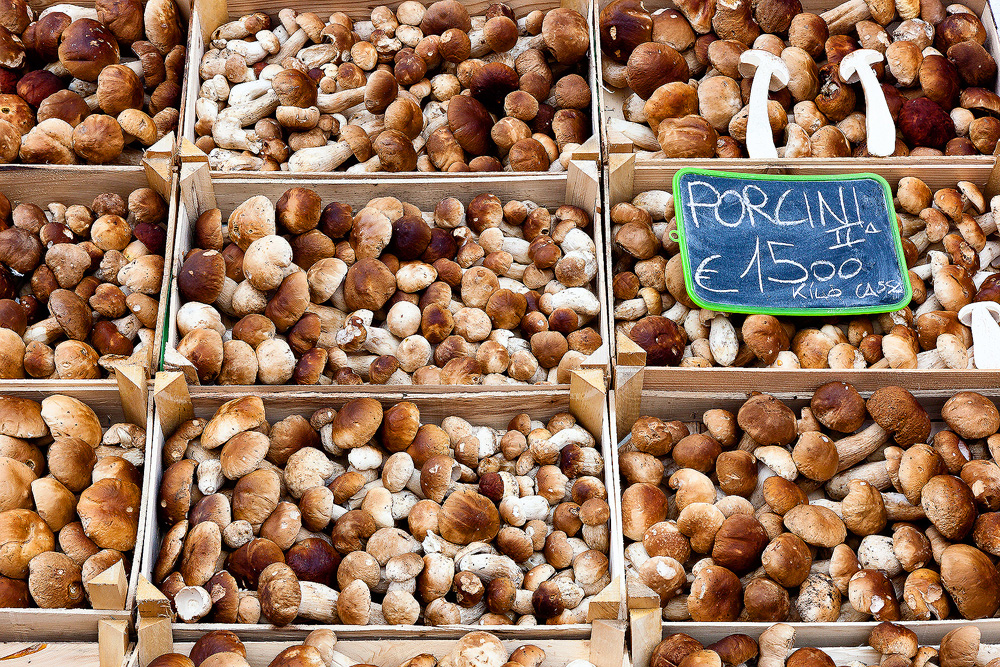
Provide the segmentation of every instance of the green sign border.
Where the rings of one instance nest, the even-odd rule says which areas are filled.
[[[904,280],[904,297],[894,304],[874,306],[866,308],[785,308],[770,309],[714,303],[697,297],[693,282],[684,224],[684,213],[680,194],[680,178],[689,174],[732,178],[753,181],[790,181],[795,182],[836,181],[847,182],[866,179],[873,179],[882,184],[891,220],[897,220],[891,189],[888,182],[880,175],[872,173],[860,173],[845,175],[781,175],[727,172],[695,168],[682,168],[676,172],[672,180],[672,187],[678,236],[685,277],[685,286],[689,297],[698,307],[720,312],[748,314],[788,315],[795,316],[876,314],[896,311],[908,305],[912,298],[912,286],[908,278],[908,272],[898,224],[891,225],[901,274]]]

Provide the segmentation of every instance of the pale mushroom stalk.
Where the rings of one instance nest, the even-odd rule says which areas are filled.
[[[317,102],[315,106],[319,109],[321,113],[331,114],[344,112],[356,105],[364,102],[365,90],[363,86],[358,88],[349,89],[327,94],[323,92],[317,96]]]
[[[974,344],[979,351],[974,360],[976,369],[1000,369],[1000,304],[990,301],[968,303],[959,312],[959,321],[967,326],[971,327]]]
[[[759,49],[753,49],[741,53],[738,69],[741,75],[753,78],[748,105],[749,109],[746,136],[746,143],[749,156],[755,159],[777,158],[777,150],[774,144],[768,111],[768,92],[780,90],[789,83],[789,71],[784,61],[772,53]]]
[[[608,130],[619,133],[628,139],[636,146],[642,149],[652,151],[659,150],[660,145],[656,136],[648,126],[630,122],[623,119],[613,118],[608,119]]]
[[[261,158],[238,151],[220,148],[214,148],[209,154],[209,163],[212,170],[223,171],[258,171],[262,169],[265,160]]]
[[[872,424],[863,430],[850,436],[839,439],[835,443],[839,458],[839,471],[843,471],[866,458],[888,440],[890,433],[877,424]]]
[[[278,51],[266,59],[266,62],[270,64],[279,64],[287,57],[295,56],[307,43],[309,39],[308,35],[304,29],[299,28],[291,34]]]
[[[840,73],[845,82],[851,84],[860,81],[865,97],[865,114],[868,151],[874,156],[889,156],[895,151],[895,126],[883,92],[871,66],[883,61],[885,56],[873,49],[860,49],[845,55],[840,64]]]
[[[912,521],[924,519],[926,515],[922,507],[910,504],[903,494],[894,492],[881,493],[881,494],[889,521]],[[832,501],[824,499],[810,500],[810,504],[822,506],[829,509],[842,518],[842,503],[838,501]]]
[[[858,465],[837,474],[826,482],[826,492],[829,497],[838,500],[843,499],[849,492],[849,483],[856,479],[864,481],[877,489],[881,490],[891,487],[892,481],[885,460]]]

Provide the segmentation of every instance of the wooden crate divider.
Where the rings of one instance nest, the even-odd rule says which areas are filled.
[[[336,200],[358,208],[374,197],[393,196],[430,211],[440,199],[454,195],[466,203],[481,192],[491,192],[503,199],[529,199],[541,206],[555,208],[563,204],[572,204],[585,210],[592,219],[592,234],[596,245],[598,270],[593,289],[602,306],[602,312],[597,321],[590,324],[601,334],[603,345],[583,361],[582,368],[600,370],[605,384],[611,381],[611,328],[608,285],[609,262],[604,233],[600,164],[593,162],[571,161],[565,174],[540,174],[531,179],[498,178],[488,182],[481,179],[443,180],[431,174],[410,178],[371,178],[353,181],[318,179],[307,182],[292,182],[282,178],[255,179],[219,178],[210,171],[205,154],[188,141],[181,139],[178,153],[183,157],[179,171],[176,222],[173,226],[172,248],[165,273],[169,282],[164,286],[167,308],[160,308],[165,318],[162,339],[159,371],[178,368],[165,360],[168,355],[177,360],[176,346],[181,338],[176,327],[176,316],[182,302],[176,283],[176,276],[185,255],[191,248],[192,229],[199,215],[210,208],[220,208],[224,219],[252,193],[266,195],[274,202],[290,187],[301,185],[315,190],[325,202]],[[448,389],[439,385],[398,385],[386,387],[389,392],[398,391],[405,386],[407,391],[433,393]],[[553,385],[501,385],[489,389],[498,391],[551,390]],[[332,392],[343,390],[336,385],[312,387]],[[298,387],[271,387],[273,391],[296,391]],[[382,391],[378,385],[364,385],[374,392]],[[556,385],[563,390],[568,385]]]
[[[261,387],[254,390],[263,398],[270,422],[294,414],[306,415],[323,406],[338,406],[360,396],[372,397],[387,405],[406,399],[419,406],[422,419],[438,423],[449,414],[463,417],[475,424],[502,427],[518,412],[526,412],[534,418],[545,419],[558,412],[568,410],[599,440],[605,460],[604,478],[611,507],[609,551],[611,583],[593,598],[588,624],[557,626],[494,627],[524,639],[538,637],[583,638],[589,635],[593,624],[601,620],[619,623],[622,638],[626,619],[624,562],[618,478],[603,370],[581,368],[568,390],[474,391],[467,387],[446,387],[435,392],[387,391],[385,387],[374,387],[377,391],[327,392],[299,387]],[[166,600],[149,581],[160,546],[161,533],[156,510],[157,491],[163,471],[162,454],[164,440],[181,422],[194,417],[210,418],[222,403],[246,394],[246,387],[188,387],[180,372],[160,372],[154,380],[153,401],[155,408],[150,430],[152,442],[147,449],[146,464],[153,489],[144,497],[145,537],[137,595],[141,660],[155,652],[143,653],[143,629],[149,633],[148,645],[167,642],[156,633],[164,632],[155,618],[162,617]],[[300,639],[317,627],[332,627],[340,635],[354,639],[374,636],[452,638],[479,626],[328,626],[305,624],[278,628],[262,624],[255,625],[193,624],[175,623],[170,627],[177,642],[186,642],[211,629],[232,629],[247,640]],[[601,632],[615,637],[619,631],[604,627]],[[597,667],[620,667],[619,657],[614,664],[601,664]]]
[[[862,369],[851,371],[824,369],[781,370],[766,368],[717,368],[645,367],[646,352],[625,335],[619,332],[614,321],[613,272],[609,269],[605,274],[609,324],[612,334],[608,341],[610,354],[614,361],[615,385],[619,412],[629,414],[628,404],[635,401],[640,388],[699,392],[714,389],[721,391],[786,391],[809,392],[829,381],[846,377],[860,390],[871,390],[886,384],[899,384],[921,390],[940,390],[958,387],[970,389],[996,387],[998,382],[996,371],[970,369],[962,370],[940,369]],[[616,203],[629,202],[639,193],[654,189],[671,191],[673,170],[665,167],[639,163],[635,154],[611,154],[604,186],[605,208],[604,233],[606,238],[612,239],[611,209]],[[909,167],[895,170],[877,169],[894,186],[903,175],[918,176],[934,187],[954,186],[961,177],[957,172]],[[973,182],[985,190],[989,183],[980,173],[979,179]],[[614,267],[614,257],[610,257],[610,267]]]
[[[708,644],[735,633],[748,634],[755,638],[773,623],[663,621],[659,596],[626,569],[625,594],[629,625],[629,648],[633,667],[648,667],[650,655],[661,639],[670,633],[685,632]],[[726,409],[735,413],[747,398],[750,390],[697,391],[644,387],[639,390],[627,399],[618,396],[619,389],[609,391],[611,420],[615,430],[612,437],[614,466],[618,469],[618,444],[627,435],[638,417],[647,415],[690,423],[699,421],[704,411],[714,408]],[[868,636],[876,621],[864,622],[790,623],[796,630],[796,646],[835,647],[839,666],[850,661],[839,662],[841,656],[857,655],[858,647],[866,646]],[[969,620],[951,619],[936,621],[912,621],[903,623],[915,630],[922,644],[936,645],[947,632],[974,622],[982,628],[985,644],[987,635],[1000,639],[1000,619]],[[915,389],[903,382],[901,386],[909,388],[934,421],[940,421],[941,406],[964,385],[955,385],[949,388]],[[811,392],[772,392],[774,396],[796,411],[809,403]],[[1000,401],[1000,387],[978,390],[995,401]],[[847,382],[855,381],[851,374],[842,372],[837,379]],[[871,394],[872,387],[859,388],[863,395]],[[619,499],[621,480],[618,475]],[[636,376],[642,378],[642,368]]]
[[[107,637],[107,643],[100,644],[96,641],[72,641],[65,639],[53,642],[32,641],[0,642],[0,664],[16,667],[65,667],[69,664],[73,667],[137,667],[137,656],[126,632],[121,632],[123,621],[105,621],[100,621],[103,635]]]
[[[188,0],[185,8],[190,15],[187,48],[188,57],[182,96],[179,130],[181,138],[193,145],[197,137],[195,131],[196,116],[195,107],[201,87],[200,64],[215,29],[226,22],[254,12],[266,12],[274,18],[281,9],[290,8],[300,12],[310,11],[325,16],[340,10],[354,20],[370,20],[371,10],[380,5],[394,9],[403,1],[353,0],[338,2],[331,0],[272,0],[262,3],[257,0]],[[602,125],[598,92],[601,80],[598,65],[598,37],[594,29],[594,5],[592,0],[512,0],[506,4],[519,16],[534,10],[546,10],[558,7],[573,8],[587,19],[590,35],[589,66],[587,77],[591,92],[591,137],[572,153],[572,160],[600,162]],[[291,181],[325,179],[346,180],[377,178],[421,178],[432,175],[444,182],[475,180],[489,183],[500,177],[523,179],[534,176],[536,172],[488,172],[480,173],[416,172],[349,174],[342,170],[330,172],[280,172],[281,177]],[[242,171],[238,172],[212,171],[212,177],[241,179],[252,178],[270,179],[275,177],[275,172]],[[489,4],[488,0],[460,0],[472,16],[484,13]],[[179,156],[181,163],[201,160],[181,149]],[[550,172],[565,177],[566,172]]]
[[[601,9],[613,0],[595,0],[592,19],[595,27],[598,82],[598,101],[601,117],[601,149],[603,162],[610,167],[616,156],[634,155],[638,164],[669,175],[667,182],[678,169],[688,167],[755,173],[815,175],[866,172],[878,172],[891,182],[907,175],[921,176],[932,187],[946,180],[949,185],[961,180],[988,183],[995,194],[1000,183],[1000,173],[996,168],[996,155],[865,158],[849,157],[845,158],[749,159],[688,159],[653,157],[663,153],[638,149],[630,139],[620,132],[610,129],[610,119],[623,119],[622,105],[629,93],[628,89],[615,89],[605,84],[601,75],[607,58],[599,45],[599,18]],[[961,0],[981,18],[987,33],[986,49],[1000,62],[1000,44],[994,10],[989,0]],[[843,3],[839,0],[802,0],[803,11],[819,14]],[[643,6],[650,12],[665,8],[676,8],[675,0],[649,0]],[[1000,79],[993,91],[1000,93]]]

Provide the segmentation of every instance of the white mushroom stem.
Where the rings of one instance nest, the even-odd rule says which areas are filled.
[[[217,48],[223,48],[226,41],[233,39],[242,39],[252,34],[246,25],[249,19],[253,18],[252,15],[246,15],[237,20],[231,21],[220,26],[213,32],[211,37],[213,44]],[[220,45],[215,43],[220,41]]]
[[[873,424],[862,431],[840,439],[835,442],[840,461],[838,470],[843,471],[866,458],[888,440],[890,433],[877,424]]]
[[[617,118],[612,118],[608,120],[608,126],[609,130],[618,132],[628,139],[639,148],[652,151],[660,150],[660,145],[656,136],[649,127]]]
[[[1000,256],[1000,242],[994,241],[988,241],[984,246],[983,250],[979,254],[979,259],[980,267],[985,268],[991,266]]]
[[[910,504],[902,493],[890,492],[881,494],[889,521],[912,521],[925,518],[923,507]],[[822,506],[834,512],[838,517],[843,518],[841,502],[824,499],[811,499],[810,504]]]
[[[921,230],[909,237],[909,239],[914,245],[919,253],[924,252],[930,244],[926,231],[927,230]]]
[[[206,97],[200,97],[196,102],[196,120],[214,124],[219,114],[219,103]]]
[[[316,106],[323,113],[341,113],[364,101],[365,90],[363,86],[358,88],[344,90],[328,94],[322,93],[317,96],[317,101]]]
[[[850,481],[861,480],[880,490],[890,488],[892,481],[885,460],[859,465],[837,474],[826,483],[826,492],[829,497],[841,501],[849,492]]]
[[[228,115],[216,119],[212,129],[212,135],[217,147],[226,149],[245,150],[258,154],[263,148],[263,142],[254,131],[247,131],[242,128],[238,118],[234,115]]]
[[[348,160],[353,154],[351,147],[346,141],[329,142],[324,146],[301,149],[291,155],[288,161],[289,171],[298,172],[332,171]]]
[[[199,95],[199,99],[205,99],[213,101],[228,101],[231,89],[228,80],[222,74],[216,75],[202,83]]]
[[[920,305],[914,312],[914,318],[916,318],[923,314],[930,312],[938,311],[943,309],[942,305],[932,291],[927,296],[923,304]]]
[[[230,171],[258,171],[262,169],[264,162],[262,158],[236,151],[220,148],[214,148],[209,154],[209,163],[212,170],[232,172]]]
[[[960,339],[952,334],[941,334],[936,341],[936,349],[917,353],[917,369],[943,368],[954,369],[965,369],[969,367],[969,357],[967,348]]]
[[[270,81],[266,80],[255,80],[241,83],[231,87],[228,96],[228,104],[232,107],[236,107],[245,105],[259,99],[273,89]]]
[[[662,315],[678,324],[682,323],[690,310],[689,308],[679,302],[677,302],[665,312]]]
[[[252,65],[263,60],[268,56],[278,52],[280,45],[276,37],[268,30],[262,30],[255,35],[259,38],[255,41],[247,41],[239,39],[230,40],[226,45],[227,49],[243,57],[248,65]]]
[[[98,15],[96,9],[92,7],[86,7],[69,4],[56,4],[46,8],[38,15],[37,19],[40,20],[49,14],[55,12],[60,12],[68,15],[71,22],[83,18],[98,20]]]
[[[339,594],[337,590],[319,583],[302,580],[299,583],[301,595],[301,601],[297,617],[328,624],[335,624],[339,622],[337,610],[337,603]]]
[[[174,604],[178,617],[185,622],[191,623],[199,620],[207,615],[212,607],[212,600],[207,590],[200,586],[185,586],[178,591],[174,598]]]
[[[267,58],[265,62],[279,64],[287,57],[294,56],[305,46],[309,39],[308,35],[301,27],[292,33],[276,53]]]

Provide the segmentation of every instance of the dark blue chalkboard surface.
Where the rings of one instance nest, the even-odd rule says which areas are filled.
[[[681,169],[672,180],[678,230],[688,295],[701,307],[724,312],[797,315],[877,313],[897,310],[908,304],[912,295],[889,184],[875,174],[852,174],[837,176],[778,176]]]

